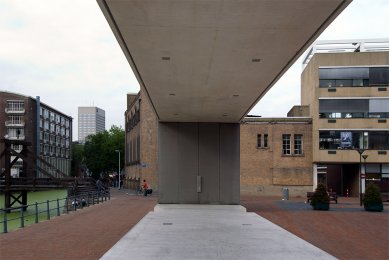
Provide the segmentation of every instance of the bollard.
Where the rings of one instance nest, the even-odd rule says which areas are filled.
[[[47,220],[50,220],[50,211],[49,200],[47,200]]]
[[[21,219],[20,217],[21,221],[20,226],[22,229],[24,226],[24,206],[22,205],[20,209],[21,215]]]
[[[7,229],[7,211],[4,207],[3,212],[3,233],[7,233],[8,232]]]
[[[282,190],[282,200],[289,200],[289,191],[287,187],[283,187]]]
[[[59,204],[59,200],[57,197],[57,216],[60,216],[60,209]]]
[[[39,221],[38,205],[38,204],[36,201],[35,206],[35,223],[38,223]]]

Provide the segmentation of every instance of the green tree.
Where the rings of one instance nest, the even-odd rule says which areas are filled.
[[[120,127],[113,125],[110,130],[98,133],[97,134],[88,136],[84,146],[84,152],[85,162],[87,166],[92,173],[92,176],[96,179],[100,177],[100,175],[105,175],[109,172],[118,170],[118,153],[114,150],[120,150],[121,162],[120,169],[122,169],[124,164],[123,160],[124,158],[124,152],[125,134],[124,130]]]
[[[73,143],[71,147],[72,151],[71,171],[71,176],[79,176],[81,173],[82,165],[84,154],[84,147],[82,144],[74,143]]]

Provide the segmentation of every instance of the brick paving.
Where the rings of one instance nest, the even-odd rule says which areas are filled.
[[[156,204],[156,196],[146,197],[127,194],[125,190],[119,191],[113,189],[111,201],[96,205],[66,215],[5,234],[0,234],[0,259],[98,259],[132,228],[145,214],[153,209]],[[339,198],[339,204],[331,204],[331,210],[326,212],[313,211],[309,205],[304,203],[304,198],[293,198],[288,201],[282,201],[278,198],[260,197],[242,197],[241,203],[247,210],[258,214],[340,259],[389,259],[389,205],[386,203],[384,213],[372,213],[363,211],[359,206],[358,200],[353,198]],[[133,259],[137,256],[129,256],[128,259]]]
[[[339,198],[338,204],[331,203],[330,207],[330,211],[314,211],[309,204],[304,204],[304,198],[293,198],[288,201],[283,201],[279,198],[251,197],[241,197],[241,204],[247,208],[247,211],[255,212],[263,217],[280,226],[292,233],[340,259],[389,259],[389,204],[385,203],[384,208],[384,212],[378,213],[365,211],[359,205],[359,200],[355,198]]]

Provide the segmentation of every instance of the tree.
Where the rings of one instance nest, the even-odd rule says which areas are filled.
[[[97,179],[102,175],[104,175],[112,171],[117,171],[118,167],[118,155],[114,150],[120,150],[121,162],[120,169],[122,169],[124,162],[124,152],[125,134],[124,130],[120,127],[113,125],[110,130],[98,133],[97,134],[88,136],[84,146],[84,152],[85,162],[87,166],[91,171],[94,178]]]
[[[78,176],[81,174],[82,170],[82,163],[84,155],[84,146],[78,143],[73,143],[71,147],[72,151],[71,171],[71,176]]]

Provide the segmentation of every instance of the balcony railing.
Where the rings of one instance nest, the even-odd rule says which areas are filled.
[[[5,112],[8,114],[23,114],[25,113],[25,109],[23,108],[16,109],[15,107],[15,109],[11,108],[5,108]]]
[[[10,127],[23,127],[25,126],[25,122],[24,121],[18,122],[12,121],[8,120],[10,121],[5,121],[5,126]]]
[[[16,136],[9,136],[4,139],[13,140],[25,140],[25,135],[19,135],[18,137]]]

